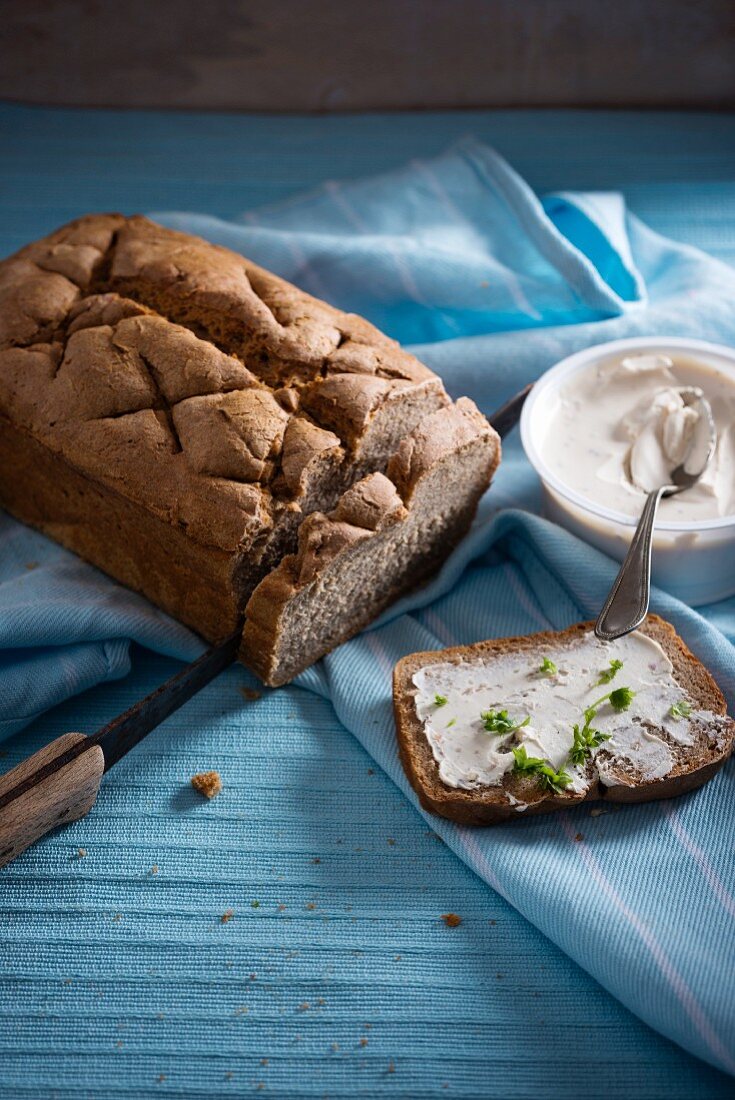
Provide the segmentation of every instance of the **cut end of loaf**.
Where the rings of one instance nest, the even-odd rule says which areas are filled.
[[[390,476],[372,475],[353,488],[330,515],[312,515],[300,527],[298,553],[288,557],[258,586],[247,607],[241,656],[272,687],[289,681],[310,664],[362,630],[399,596],[422,582],[438,568],[467,531],[500,458],[499,439],[471,402],[465,400],[434,414],[404,440],[388,467]]]

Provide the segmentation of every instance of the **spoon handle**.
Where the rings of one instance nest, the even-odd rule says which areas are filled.
[[[648,610],[650,594],[652,539],[655,520],[659,502],[665,490],[663,486],[649,494],[627,554],[595,625],[595,636],[605,640],[612,640],[632,632],[644,619]]]

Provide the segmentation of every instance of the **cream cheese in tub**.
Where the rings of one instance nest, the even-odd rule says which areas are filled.
[[[686,451],[696,430],[694,410],[686,408],[678,392],[681,387],[699,386],[711,404],[718,436],[716,453],[698,486],[661,502],[654,543],[653,582],[692,605],[706,603],[735,593],[735,350],[694,340],[648,338],[620,341],[591,348],[560,363],[538,381],[524,409],[521,427],[524,446],[544,485],[548,516],[618,559],[623,558],[649,489],[661,484]]]

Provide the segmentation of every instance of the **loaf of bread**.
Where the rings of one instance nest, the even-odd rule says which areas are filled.
[[[136,216],[92,215],[73,222],[0,263],[0,504],[14,516],[42,530],[214,642],[247,623],[240,656],[270,683],[284,682],[365,624],[391,600],[434,570],[466,530],[501,456],[498,437],[469,400],[452,403],[437,376],[366,321],[320,302],[235,253]]]
[[[667,622],[651,614],[637,633],[612,643],[596,640],[592,621],[562,630],[407,655],[394,671],[394,707],[400,755],[406,773],[425,809],[464,824],[487,825],[571,807],[584,801],[637,802],[674,797],[700,786],[716,773],[732,752],[735,727],[714,679]]]

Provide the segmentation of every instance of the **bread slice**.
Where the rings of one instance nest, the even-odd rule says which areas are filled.
[[[440,564],[469,528],[478,502],[500,461],[500,441],[494,430],[469,399],[459,399],[456,404],[433,413],[401,443],[388,465],[387,474],[373,473],[347,491],[331,514],[315,513],[303,520],[299,530],[297,554],[287,556],[257,587],[247,606],[241,658],[269,685],[282,685],[321,656],[359,632],[399,595],[423,581]]]
[[[562,631],[493,640],[443,650],[414,653],[399,661],[394,671],[393,690],[395,717],[401,762],[425,809],[460,823],[477,825],[494,824],[532,814],[547,813],[599,798],[614,802],[640,802],[673,797],[701,786],[711,778],[730,755],[735,735],[735,722],[727,716],[725,700],[709,672],[689,650],[670,624],[651,614],[639,630],[661,646],[673,666],[672,676],[695,710],[710,712],[710,720],[690,721],[691,745],[680,744],[660,726],[650,731],[669,746],[674,764],[662,778],[646,779],[604,744],[596,751],[605,762],[606,785],[600,780],[594,760],[587,762],[588,789],[582,792],[543,790],[536,777],[509,772],[503,776],[499,785],[468,789],[456,788],[443,782],[421,720],[417,717],[414,674],[434,664],[491,661],[513,652],[540,663],[544,655],[553,655],[555,661],[595,627],[591,622],[582,622]]]

